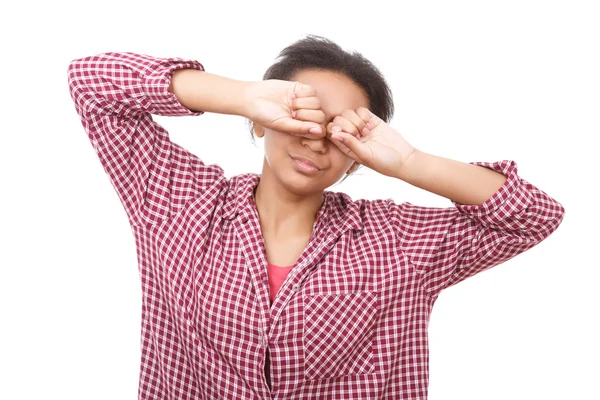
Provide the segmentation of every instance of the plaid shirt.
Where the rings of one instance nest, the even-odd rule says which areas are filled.
[[[441,290],[528,250],[549,236],[563,220],[564,206],[519,176],[514,161],[473,163],[505,174],[508,181],[488,200],[480,205],[451,204],[446,208],[434,208],[383,200],[354,200],[342,193],[326,191],[308,244],[270,306],[265,249],[252,193],[261,176],[247,173],[227,179],[219,165],[205,165],[198,157],[169,140],[168,132],[153,120],[151,114],[171,116],[200,115],[182,106],[168,88],[173,71],[182,68],[204,69],[199,62],[177,58],[158,58],[132,53],[107,53],[71,61],[68,72],[71,95],[86,132],[127,213],[136,242],[143,297],[139,399],[427,399],[428,355],[427,327],[432,307]],[[264,367],[269,354],[270,389]]]

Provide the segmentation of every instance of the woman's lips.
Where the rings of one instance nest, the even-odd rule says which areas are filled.
[[[321,169],[316,163],[309,159],[303,157],[299,157],[293,156],[291,158],[299,169],[305,173],[314,174],[318,173]]]

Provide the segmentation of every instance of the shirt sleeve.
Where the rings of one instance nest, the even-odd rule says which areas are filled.
[[[215,185],[222,180],[223,171],[218,165],[205,165],[198,157],[170,141],[168,132],[152,119],[152,114],[167,116],[201,115],[202,111],[192,111],[183,106],[169,89],[170,82],[173,72],[178,69],[190,68],[204,71],[203,67],[198,61],[175,58],[159,58],[133,53],[105,53],[73,60],[68,67],[68,80],[70,93],[81,121],[102,165],[119,197],[132,225],[157,223],[177,212],[191,199],[208,190],[216,190]]]
[[[519,177],[516,162],[508,160],[497,162],[472,162],[471,164],[488,168],[504,174],[507,178],[502,187],[486,201],[479,205],[463,205],[452,201],[454,207],[436,208],[417,206],[410,203],[395,204],[390,200],[392,226],[397,234],[401,249],[422,276],[422,283],[429,294],[434,297],[442,290],[480,272],[504,262],[540,243],[558,228],[564,217],[564,207],[554,199],[527,181]]]

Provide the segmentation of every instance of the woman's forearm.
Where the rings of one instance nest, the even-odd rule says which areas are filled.
[[[174,71],[170,84],[169,89],[177,98],[181,104],[191,110],[236,115],[246,116],[246,89],[249,83],[224,77],[206,72],[193,69],[181,69]]]
[[[487,168],[441,157],[415,150],[396,177],[415,186],[444,197],[461,204],[479,205],[487,200],[503,185],[507,178],[502,174]]]

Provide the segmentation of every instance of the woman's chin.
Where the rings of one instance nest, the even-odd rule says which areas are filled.
[[[323,190],[323,184],[319,182],[319,180],[312,177],[307,177],[301,174],[291,171],[278,176],[279,184],[285,188],[289,192],[299,195],[308,195],[316,193]]]
[[[306,196],[321,193],[327,188],[334,184],[337,181],[328,176],[322,176],[318,177],[312,176],[308,176],[298,173],[291,172],[279,178],[284,187],[291,192],[296,194]]]

